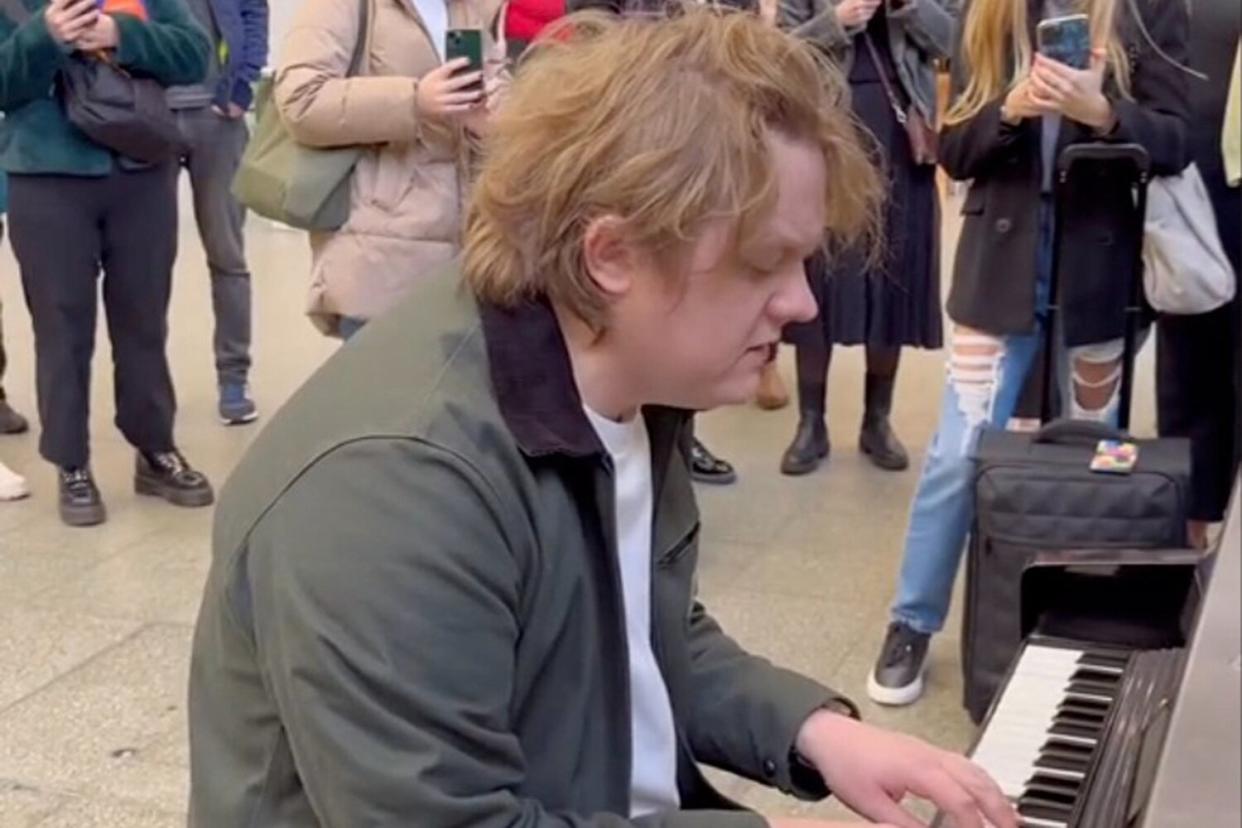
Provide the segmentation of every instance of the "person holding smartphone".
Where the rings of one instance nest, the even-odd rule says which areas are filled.
[[[889,423],[902,347],[940,348],[942,341],[939,268],[939,214],[932,149],[912,144],[913,129],[921,139],[930,136],[937,110],[934,62],[950,55],[957,29],[957,0],[794,0],[781,4],[783,27],[827,52],[848,76],[853,111],[873,139],[874,160],[888,171],[888,196],[884,207],[883,250],[875,256],[857,250],[835,258],[830,267],[824,254],[813,257],[807,265],[813,288],[820,300],[820,317],[809,323],[790,326],[785,339],[796,345],[800,418],[797,431],[780,464],[787,476],[813,472],[831,452],[825,416],[827,377],[834,344],[866,346],[866,374],[859,448],[878,468],[897,472],[908,467],[908,453]]]
[[[922,694],[929,640],[946,621],[954,582],[973,517],[973,454],[981,430],[1007,424],[1040,348],[1050,280],[1053,236],[1052,175],[1058,155],[1067,145],[1100,141],[1139,144],[1149,153],[1154,175],[1178,174],[1189,162],[1186,76],[1188,14],[1183,3],[1160,0],[1091,0],[1069,8],[1053,0],[973,0],[965,12],[962,36],[953,65],[952,99],[941,134],[941,163],[953,179],[972,182],[962,208],[963,222],[947,309],[954,327],[938,430],[930,446],[913,503],[891,623],[868,682],[868,694],[879,704],[910,704]],[[1074,186],[1060,244],[1062,346],[1057,358],[1066,415],[1110,422],[1117,414],[1127,295],[1134,278],[1133,195],[1130,180],[1100,174]],[[1066,58],[1085,67],[1078,69],[1035,51],[1039,21],[1086,13],[1091,52]]]
[[[464,29],[481,41],[481,57],[494,57],[499,47],[491,35],[501,7],[500,0],[318,0],[301,6],[285,42],[275,80],[275,101],[293,137],[303,144],[326,147],[360,145],[367,147],[354,171],[349,219],[338,231],[311,233],[312,279],[308,313],[321,332],[346,339],[398,302],[416,285],[458,254],[475,136],[485,132],[489,106],[495,106],[498,77],[494,60],[489,65],[486,89],[483,71],[466,57],[446,57],[451,32]],[[351,56],[360,42],[365,50],[358,73],[347,77]],[[366,3],[367,31],[360,30],[360,3]]]
[[[205,73],[211,46],[180,0],[145,0],[146,20],[134,13],[108,13],[94,0],[4,0],[0,5],[0,107],[6,114],[0,126],[0,165],[9,175],[9,228],[34,329],[41,455],[57,469],[60,517],[69,526],[91,526],[106,520],[106,508],[90,467],[90,387],[101,281],[115,376],[116,424],[137,453],[133,488],[183,507],[209,506],[215,495],[206,477],[190,466],[174,442],[176,399],[166,354],[167,318],[177,241],[176,158],[153,164],[137,162],[93,141],[71,123],[56,90],[58,74],[76,54],[105,52],[122,70],[151,79],[165,87],[199,81]]]

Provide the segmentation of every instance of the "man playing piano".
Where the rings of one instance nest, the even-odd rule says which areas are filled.
[[[463,262],[341,350],[293,399],[255,444],[224,493],[215,528],[213,565],[195,636],[190,693],[192,824],[200,828],[827,828],[838,823],[766,818],[737,808],[709,787],[697,763],[718,766],[807,799],[834,794],[869,821],[906,828],[922,825],[900,803],[907,793],[931,800],[964,828],[1017,828],[1012,809],[991,780],[966,759],[856,721],[854,705],[833,691],[742,651],[695,599],[698,517],[687,464],[687,412],[750,399],[783,325],[816,313],[801,264],[825,236],[845,242],[867,231],[879,184],[855,135],[839,81],[827,84],[811,50],[747,15],[693,11],[659,23],[577,18],[526,64],[493,128],[469,218]]]

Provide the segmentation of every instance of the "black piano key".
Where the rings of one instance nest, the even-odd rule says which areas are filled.
[[[1086,685],[1094,685],[1114,691],[1121,683],[1124,675],[1104,673],[1087,670],[1078,670],[1070,678],[1071,683],[1082,683]]]
[[[1049,734],[1071,737],[1071,739],[1082,739],[1094,743],[1099,741],[1099,727],[1086,727],[1065,721],[1053,721],[1048,730]]]
[[[1059,802],[1046,800],[1036,797],[1024,797],[1017,802],[1017,809],[1020,814],[1065,822],[1069,821],[1073,815],[1074,809],[1073,803],[1068,805]]]
[[[1071,714],[1063,713],[1058,713],[1054,716],[1052,733],[1059,733],[1064,732],[1071,735],[1079,735],[1089,738],[1098,739],[1103,730],[1103,724],[1101,720],[1077,717]],[[1059,731],[1054,728],[1059,725],[1070,729],[1066,731]]]
[[[1036,761],[1037,767],[1042,763],[1063,769],[1076,770],[1084,770],[1089,767],[1093,754],[1089,753],[1083,754],[1070,752],[1053,748],[1045,748],[1040,751]]]
[[[1089,725],[1103,725],[1107,720],[1106,713],[1093,710],[1089,711],[1067,706],[1060,706],[1056,712],[1055,716],[1058,720],[1062,720]]]
[[[1073,813],[1062,808],[1051,807],[1038,803],[1024,803],[1020,801],[1017,808],[1020,815],[1033,818],[1054,821],[1060,823],[1065,823]]]
[[[1094,752],[1094,748],[1077,742],[1070,742],[1052,735],[1044,745],[1042,750],[1063,753],[1084,758],[1089,758]]]
[[[1111,699],[1118,694],[1118,682],[1104,682],[1082,679],[1071,679],[1068,689],[1071,693],[1078,693]]]
[[[1082,782],[1078,780],[1072,780],[1036,772],[1026,783],[1025,787],[1027,792],[1040,792],[1048,794],[1061,794],[1076,799],[1082,788]]]
[[[1106,703],[1088,702],[1080,700],[1067,699],[1059,703],[1057,709],[1076,713],[1080,715],[1088,715],[1100,718],[1106,718],[1112,706]]]
[[[1128,665],[1130,658],[1129,654],[1121,651],[1092,650],[1084,653],[1078,660],[1079,664],[1110,668],[1117,668],[1124,669]]]

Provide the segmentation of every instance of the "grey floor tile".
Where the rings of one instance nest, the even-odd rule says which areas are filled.
[[[39,606],[58,607],[104,617],[129,619],[139,622],[165,622],[190,626],[194,623],[210,561],[209,524],[197,516],[187,516],[187,524],[151,535],[75,577],[32,597],[31,601]]]
[[[0,776],[36,787],[89,797],[112,796],[176,811],[185,808],[185,769],[144,763],[144,749],[173,734],[185,733],[185,697],[190,631],[185,627],[149,626],[0,715]]]
[[[185,828],[186,820],[185,815],[177,811],[158,809],[114,799],[88,799],[84,800],[73,800],[44,820],[33,824],[33,828]]]
[[[816,599],[775,595],[739,589],[728,589],[704,598],[707,609],[729,635],[752,653],[765,657],[779,666],[799,672],[826,683],[834,674],[865,624],[866,615]]]
[[[140,625],[134,622],[94,617],[73,612],[67,608],[46,609],[12,603],[0,606],[0,712],[28,694],[35,691],[135,632]]]
[[[62,797],[44,792],[21,784],[0,779],[0,828],[33,828],[63,805],[64,801]]]

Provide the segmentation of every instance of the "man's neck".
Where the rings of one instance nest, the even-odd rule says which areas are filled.
[[[559,308],[554,308],[571,362],[575,382],[585,406],[600,416],[619,422],[625,422],[637,415],[641,404],[627,390],[623,372],[610,351],[606,335],[599,334],[574,315]]]

